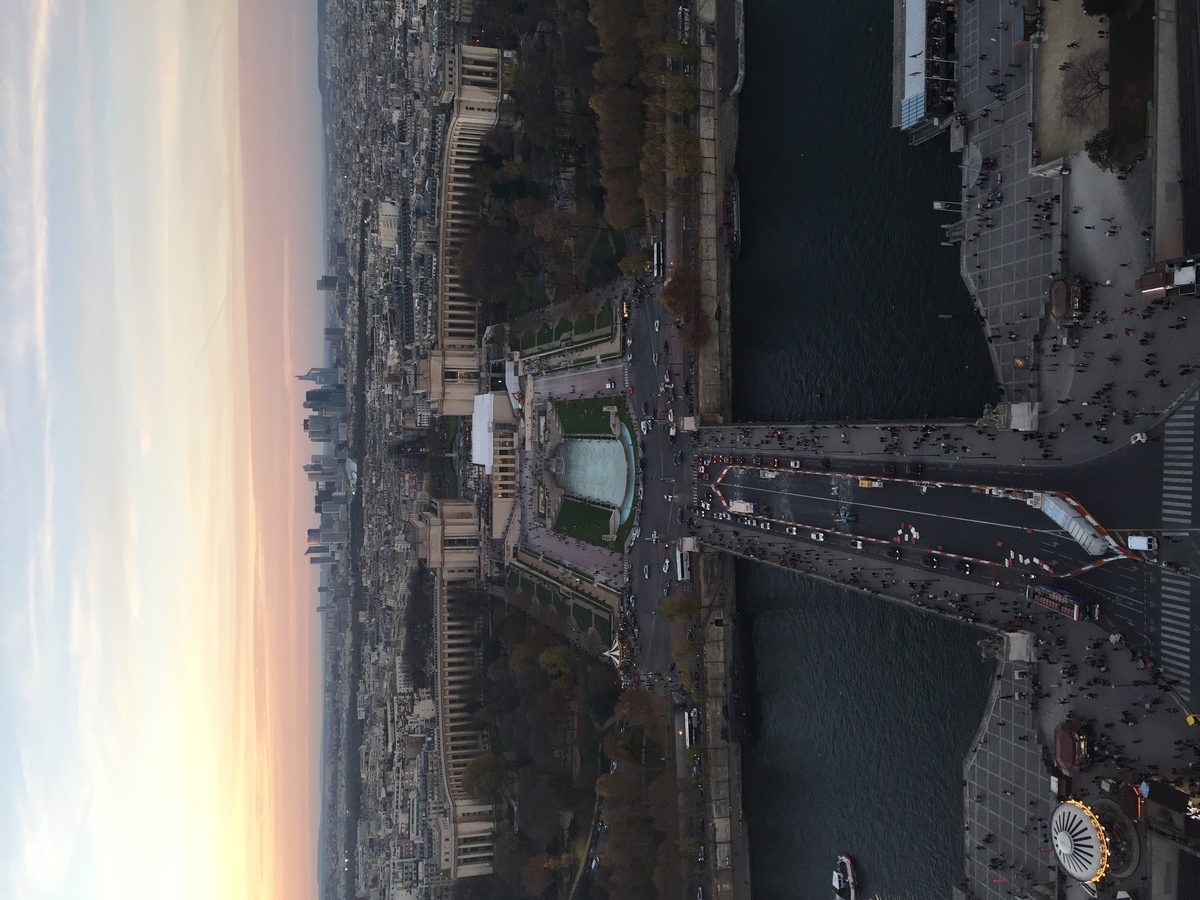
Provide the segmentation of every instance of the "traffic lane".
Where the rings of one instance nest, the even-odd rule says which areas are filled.
[[[1139,560],[1123,558],[1072,580],[1071,589],[1099,601],[1103,617],[1112,621],[1116,628],[1124,633],[1128,643],[1136,643],[1130,636],[1137,635],[1143,643],[1148,643],[1158,632],[1159,611],[1157,602],[1149,602],[1148,598],[1156,594],[1158,587],[1158,574],[1154,566]]]
[[[735,489],[741,499],[759,503],[761,512],[781,521],[836,530],[913,547],[924,552],[936,552],[1021,566],[1020,557],[1039,559],[1058,572],[1071,572],[1095,560],[1040,512],[1020,501],[975,493],[966,488],[930,487],[923,492],[906,482],[883,482],[881,488],[848,488],[845,478],[781,473],[769,480],[743,474],[721,480],[723,489],[729,483],[731,492],[722,491],[728,500]],[[842,522],[843,512],[856,517],[853,523]]]

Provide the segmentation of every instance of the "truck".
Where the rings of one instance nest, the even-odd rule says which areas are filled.
[[[1094,556],[1102,555],[1110,546],[1092,524],[1068,501],[1052,494],[1045,494],[1042,500],[1041,509],[1049,518],[1065,530],[1085,551]]]
[[[1134,550],[1150,552],[1158,551],[1158,542],[1156,536],[1146,535],[1129,535],[1127,542],[1130,550]]]
[[[746,501],[735,500],[729,502],[729,508],[731,512],[748,515],[756,515],[759,510],[758,504]]]
[[[868,478],[860,478],[857,485],[861,488],[881,488],[884,483],[880,480]]]

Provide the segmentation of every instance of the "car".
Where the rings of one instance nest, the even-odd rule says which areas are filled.
[[[901,550],[898,548],[889,548],[886,552],[886,556],[890,559],[895,560],[901,560]]]
[[[1019,680],[1027,680],[1031,677],[1028,670],[1018,670],[1015,674],[1015,678]]]
[[[664,559],[662,566],[662,573],[668,573],[670,569],[670,559]]]
[[[653,530],[651,536],[651,542],[657,542],[658,538],[658,534],[657,530]]]
[[[928,569],[937,569],[939,565],[939,562],[936,556],[931,555],[927,555],[922,558],[922,565]]]
[[[649,568],[646,564],[643,568],[643,575],[645,579],[649,580]]]
[[[913,476],[923,476],[923,465],[919,463],[913,463],[906,466],[906,474]]]
[[[640,422],[640,427],[642,435],[644,436],[648,434],[648,428],[646,419]]]
[[[817,532],[813,531],[815,532],[810,532],[810,539],[814,541],[821,542],[825,541],[825,535],[821,532]]]
[[[660,320],[655,318],[653,325],[655,331],[658,332],[660,329]]]
[[[605,389],[611,390],[616,388],[616,382],[610,380],[605,383]]]
[[[793,536],[797,535],[797,528],[794,526],[786,526],[785,529],[785,533]]]
[[[657,367],[659,363],[659,356],[658,352],[654,352],[652,356],[653,365]]]
[[[888,476],[894,476],[897,471],[896,466],[892,464],[885,464],[883,468],[884,474]]]
[[[674,415],[673,408],[668,408],[667,417],[668,422],[674,422]]]
[[[779,458],[773,458],[772,463],[772,467],[775,468],[779,468],[780,461]]]
[[[956,571],[962,574],[970,574],[971,570],[971,566],[969,562],[965,561],[958,561],[954,567]]]
[[[1132,434],[1130,441],[1131,445],[1147,442],[1148,438],[1147,434],[1143,432]]]
[[[863,541],[859,539],[853,539],[852,542],[852,547],[857,550],[863,549]]]
[[[681,507],[677,512],[677,522],[681,524],[683,523],[684,510]]]

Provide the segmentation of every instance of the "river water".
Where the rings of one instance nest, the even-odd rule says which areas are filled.
[[[958,272],[957,250],[939,245],[946,216],[932,211],[932,200],[958,197],[958,160],[944,138],[914,148],[890,125],[892,3],[874,0],[853,4],[752,0],[746,4],[746,61],[737,164],[742,201],[742,254],[733,272],[734,413],[741,421],[973,417],[997,397],[984,342]],[[865,896],[925,900],[947,897],[961,874],[961,763],[980,718],[992,671],[975,647],[982,633],[762,566],[741,563],[737,578],[751,724],[743,762],[755,898],[825,898],[836,854],[854,856]]]

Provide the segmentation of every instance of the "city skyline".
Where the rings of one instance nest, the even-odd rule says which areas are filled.
[[[311,279],[324,266],[320,100],[317,88],[317,8],[300,0],[26,3],[0,39],[2,213],[6,352],[0,366],[0,426],[9,501],[0,522],[14,562],[4,600],[0,839],[6,849],[2,893],[8,897],[298,897],[315,895],[321,713],[314,575],[302,556],[304,532],[315,522],[302,466],[312,451],[301,430],[303,387],[293,375],[321,362],[322,304]]]

